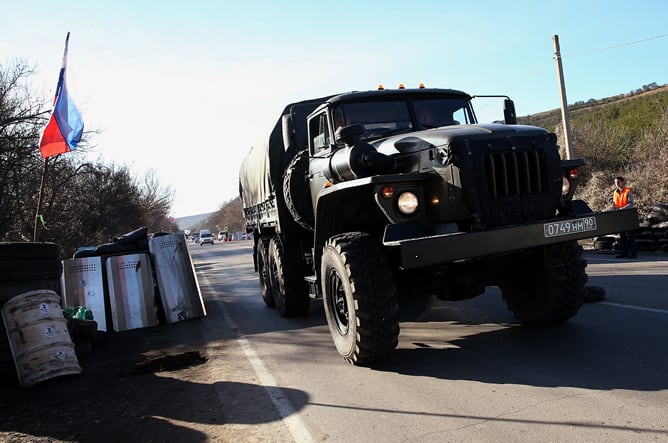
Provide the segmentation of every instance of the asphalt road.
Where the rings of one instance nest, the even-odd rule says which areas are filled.
[[[431,298],[402,301],[399,346],[389,359],[367,368],[348,365],[336,352],[328,331],[321,301],[313,301],[308,317],[284,320],[261,300],[257,275],[253,272],[250,240],[190,247],[204,298],[210,307],[208,322],[225,331],[236,369],[226,376],[251,381],[262,387],[251,401],[263,407],[225,410],[227,417],[237,424],[236,435],[276,441],[396,442],[491,441],[668,441],[668,255],[641,255],[637,260],[621,260],[605,254],[587,254],[590,284],[605,287],[606,301],[586,304],[574,318],[558,327],[530,328],[520,326],[506,309],[496,288],[489,288],[484,295],[463,302],[443,302]],[[253,420],[234,420],[235,413],[259,415]]]

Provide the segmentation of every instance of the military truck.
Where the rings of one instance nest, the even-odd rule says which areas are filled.
[[[345,93],[288,104],[269,134],[251,149],[241,166],[239,187],[247,230],[254,234],[253,258],[265,304],[286,317],[307,314],[311,298],[322,297],[329,329],[338,352],[352,364],[367,364],[390,354],[399,342],[399,297],[432,294],[443,300],[463,300],[482,294],[487,286],[498,286],[509,309],[525,325],[543,325],[563,322],[576,314],[582,305],[587,276],[583,251],[577,240],[638,228],[637,211],[593,212],[584,201],[574,199],[583,159],[561,159],[556,136],[545,129],[517,124],[513,100],[502,96],[503,120],[492,123],[478,123],[472,96],[459,90],[423,88],[383,89]]]

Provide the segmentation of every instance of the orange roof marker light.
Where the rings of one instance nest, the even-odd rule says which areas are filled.
[[[379,84],[377,89],[380,91],[384,90],[384,88],[382,84]]]
[[[419,89],[425,89],[425,87],[424,83],[420,83],[419,85]]]
[[[403,83],[400,83],[398,89],[402,90],[406,88],[405,87]]]

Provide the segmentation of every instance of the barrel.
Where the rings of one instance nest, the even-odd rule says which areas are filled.
[[[67,327],[67,321],[64,317],[60,303],[60,296],[54,291],[45,289],[22,293],[7,301],[1,309],[2,317],[6,330],[20,385],[24,387],[29,387],[46,380],[65,375],[80,374],[82,370],[78,362],[74,346]]]

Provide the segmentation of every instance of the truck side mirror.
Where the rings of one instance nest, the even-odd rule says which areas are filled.
[[[293,146],[293,127],[291,115],[282,115],[282,127],[283,143],[285,152],[288,152]]]
[[[504,118],[505,124],[517,124],[517,120],[515,108],[514,103],[511,99],[504,99]]]

